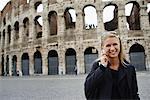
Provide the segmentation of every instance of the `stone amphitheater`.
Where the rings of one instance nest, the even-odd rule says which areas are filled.
[[[121,38],[126,56],[136,68],[136,70],[149,70],[150,60],[150,13],[147,6],[149,1],[143,0],[115,0],[111,1],[93,0],[10,0],[3,9],[0,14],[0,76],[14,76],[37,75],[54,75],[77,74],[83,74],[88,73],[91,67],[92,62],[99,57],[101,50],[101,35],[108,31],[116,31]],[[107,16],[110,12],[106,12],[109,7],[113,7],[113,19],[104,23],[104,9]],[[88,20],[94,21],[96,20],[96,24],[94,23],[88,24],[86,19],[88,15],[95,15],[95,17]],[[131,9],[131,13],[128,15],[125,14],[127,8],[129,4],[132,5]],[[94,10],[87,14],[88,7]],[[73,70],[77,67],[77,73]],[[37,10],[42,7],[41,11]]]

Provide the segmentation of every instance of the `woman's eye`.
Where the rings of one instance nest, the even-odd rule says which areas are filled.
[[[106,47],[110,47],[112,45],[108,44],[107,43]]]
[[[115,43],[113,45],[115,46],[119,44]]]

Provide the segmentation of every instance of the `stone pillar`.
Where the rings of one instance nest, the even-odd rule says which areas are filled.
[[[2,47],[2,32],[0,32],[0,51]]]
[[[1,48],[4,49],[4,40],[3,31],[2,33],[1,37],[2,35],[1,42]]]
[[[12,76],[12,55],[9,55],[9,75]]]
[[[15,34],[14,28],[12,28],[11,41],[10,45],[12,46],[14,43],[14,32]]]
[[[4,76],[7,74],[6,69],[6,55],[4,53]]]
[[[63,12],[64,14],[63,9],[59,9],[58,12],[58,20],[57,21],[59,26],[58,31],[58,37],[59,35],[58,42],[58,51],[59,65],[58,70],[59,68],[59,75],[65,74],[66,73],[65,62],[65,57],[64,42],[64,38],[65,26],[64,22],[65,24],[63,14]]]
[[[58,52],[59,57],[58,55],[59,59],[59,75],[64,75],[66,73],[65,62],[65,53],[62,47],[62,50],[60,46],[59,48],[60,48]]]
[[[35,12],[34,5],[34,1],[30,1],[30,8],[29,13],[33,14],[29,17],[29,41],[34,41],[35,37],[36,37],[35,34],[35,27],[34,16],[33,16]],[[31,19],[31,20],[30,21],[30,19]]]
[[[18,54],[17,59],[17,71],[20,77],[21,75],[22,77],[22,73],[21,62],[21,56],[22,55]]]
[[[34,40],[36,36],[35,35],[35,29],[34,18],[31,17],[33,16],[30,16],[30,20],[31,19],[34,19],[30,21],[29,28],[29,41],[33,41]]]
[[[126,24],[127,22],[125,14],[125,9],[123,5],[122,7],[118,8],[118,26],[120,33],[120,35],[123,35],[123,33],[127,33],[127,29],[128,31]]]
[[[5,34],[5,45],[4,43],[5,47],[5,49],[8,45],[8,33],[6,29]]]
[[[85,72],[84,59],[84,53],[82,48],[79,48],[79,50],[77,54],[77,73],[80,74],[84,74]]]
[[[47,53],[46,49],[44,50],[43,48],[42,53],[42,67],[43,75],[48,75],[48,64]]]
[[[65,31],[64,32],[65,28],[65,24],[63,23],[65,23],[63,15],[64,14],[62,9],[59,9],[58,12],[58,17],[57,22],[58,24],[56,25],[60,25],[58,27],[58,35],[61,36],[63,35]]]
[[[0,75],[2,75],[2,60],[0,56]]]
[[[147,8],[146,5],[142,5],[140,11],[140,22],[141,30],[149,30],[150,25],[149,24],[149,19],[148,16],[149,18],[148,14],[145,9]]]
[[[19,43],[25,42],[23,40],[23,31],[24,33],[23,29],[24,31],[23,23],[20,23],[19,32],[19,39],[18,42],[19,40],[18,44]]]
[[[49,35],[48,36],[49,32],[48,29],[49,31],[48,26],[48,17],[47,10],[48,12],[47,6],[47,2],[44,2],[43,0],[43,8],[44,6],[43,11],[43,15],[42,16],[43,20],[42,33],[42,39],[44,44],[47,44],[47,40]]]
[[[97,33],[98,35],[102,33],[100,32],[104,32],[105,31],[104,27],[103,18],[103,10],[98,10],[97,13],[97,27],[98,25],[97,29]],[[99,9],[100,9],[100,8],[99,7]]]
[[[83,17],[84,17],[82,13],[83,12],[75,12],[77,13],[76,22],[76,28],[77,32],[82,32],[84,26],[84,24]],[[78,8],[77,7],[77,9],[78,9]],[[65,24],[64,23],[64,25],[65,25]],[[84,33],[82,33],[82,34],[83,34]]]
[[[33,53],[30,52],[29,55],[29,74],[32,75],[34,74],[34,58]],[[34,51],[34,50],[33,49],[33,51]]]

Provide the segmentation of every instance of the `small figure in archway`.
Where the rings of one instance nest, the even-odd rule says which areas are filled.
[[[101,43],[102,48],[101,51],[102,49],[100,60],[96,60],[93,64],[91,71],[86,78],[85,85],[84,83],[85,95],[87,100],[140,100],[138,93],[138,88],[136,74],[134,66],[131,65],[125,58],[122,50],[122,46],[120,38],[116,34],[116,32],[109,32],[103,35],[102,38],[102,45]]]
[[[77,66],[75,66],[74,69],[75,74],[77,75]]]

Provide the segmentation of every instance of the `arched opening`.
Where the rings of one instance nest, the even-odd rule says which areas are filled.
[[[1,71],[1,75],[4,76],[5,75],[4,68],[4,55],[2,55],[1,60],[1,64],[2,68]]]
[[[140,5],[135,1],[130,1],[132,2],[128,2],[125,6],[125,13],[127,20],[127,28],[130,30],[140,30],[141,29],[140,24]]]
[[[109,31],[113,31],[118,28],[118,6],[115,4],[108,4],[110,5],[106,5],[103,10],[103,21],[105,30]]]
[[[145,51],[143,46],[137,43],[133,45],[130,47],[129,54],[129,56],[132,66],[133,64],[136,69],[137,70],[146,70],[145,57]]]
[[[87,29],[93,29],[97,28],[97,15],[96,8],[92,5],[88,5],[86,6],[85,6],[83,10],[84,16],[84,28]]]
[[[35,29],[36,37],[37,39],[42,37],[42,32],[43,20],[41,16],[36,16],[34,20],[35,22]]]
[[[17,56],[15,54],[12,59],[12,76],[17,76]]]
[[[23,34],[23,38],[25,42],[28,38],[29,36],[29,19],[27,17],[23,20],[24,32],[21,34]]]
[[[21,64],[22,68],[22,75],[29,75],[29,58],[28,53],[23,53],[22,58]]]
[[[76,74],[75,71],[77,59],[76,61],[76,53],[74,49],[70,48],[68,49],[67,50],[65,54],[66,66],[66,74]]]
[[[59,64],[57,51],[53,50],[51,50],[50,52],[49,50],[48,57],[48,75],[54,75],[58,74],[58,68]]]
[[[2,40],[3,38],[2,43],[2,48],[4,48],[5,44],[5,28],[3,31],[3,36]]]
[[[11,40],[11,27],[12,26],[8,25],[8,30],[7,28],[8,34],[8,41],[7,39],[8,42],[6,43],[10,44]]]
[[[57,35],[57,13],[55,11],[51,11],[50,13],[49,11],[48,18],[50,31],[50,35]]]
[[[95,59],[96,60],[98,57],[98,53],[97,49],[94,48],[94,47],[91,47],[87,48],[84,52],[84,61],[85,69],[85,73],[89,73],[91,69],[92,66],[91,66]]]
[[[30,1],[31,0],[26,0],[26,3],[29,3]]]
[[[9,75],[9,56],[7,54],[6,59],[6,75]]]
[[[3,20],[3,24],[5,27],[6,23],[6,18],[4,16]]]
[[[14,32],[15,35],[14,36],[14,41],[17,41],[19,38],[19,22],[17,20],[14,25],[15,34]]]
[[[34,4],[34,5],[36,12],[39,13],[43,11],[43,5],[41,1],[37,2]]]
[[[65,13],[64,11],[64,15],[65,21],[66,29],[73,28],[75,28],[76,18],[76,13],[74,9],[75,8],[66,8]]]
[[[148,3],[147,6],[147,11],[149,19],[149,25],[150,23],[150,3]]]
[[[42,58],[41,53],[37,50],[34,54],[34,73],[37,74],[42,74]]]

